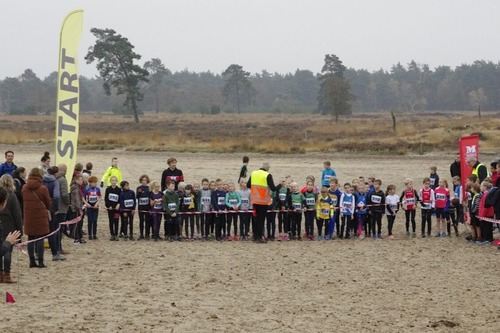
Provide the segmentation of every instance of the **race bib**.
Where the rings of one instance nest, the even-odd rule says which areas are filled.
[[[168,203],[167,207],[168,207],[169,210],[176,210],[177,206],[177,204],[175,203]]]
[[[398,206],[397,204],[390,204],[391,211],[392,210],[394,211],[397,210]]]
[[[201,201],[204,206],[206,206],[210,205],[211,201],[211,199],[212,198],[208,197],[204,196],[206,197],[201,197]]]
[[[436,179],[432,178],[430,180],[430,185],[433,186],[435,185],[435,180]]]
[[[92,203],[96,203],[98,200],[98,196],[94,195],[90,195],[88,198],[88,202],[94,204]]]
[[[231,206],[237,205],[238,201],[239,200],[234,199],[230,199],[229,202]]]
[[[134,206],[134,202],[136,202],[132,199],[127,199],[129,200],[124,200],[124,206],[127,208],[133,207]]]
[[[249,199],[243,198],[245,199],[241,199],[241,205],[249,205]]]
[[[352,208],[352,204],[350,202],[346,202],[345,204],[344,202],[344,209],[349,210]]]
[[[436,200],[444,200],[446,199],[446,195],[442,194],[436,194]]]
[[[225,197],[218,197],[218,205],[221,206],[225,205]]]
[[[292,205],[294,209],[300,209],[302,208],[302,204],[300,203],[293,203]]]
[[[321,214],[324,215],[328,215],[330,214],[330,210],[328,209],[321,209]]]
[[[279,193],[279,200],[281,201],[285,201],[286,199],[286,193]]]
[[[376,195],[372,195],[371,197],[371,201],[376,204],[380,204],[382,199],[381,196]]]
[[[315,198],[306,198],[306,204],[309,206],[315,205]]]
[[[329,181],[332,176],[333,175],[325,175],[324,178],[325,181]]]
[[[415,203],[415,198],[409,198],[407,199],[406,200],[406,204],[409,205],[414,205]]]
[[[332,202],[332,205],[336,206],[338,201],[337,200],[336,196],[335,198],[331,198]]]
[[[161,210],[162,208],[162,203],[160,202],[155,202],[153,208],[157,210]]]
[[[148,198],[143,197],[139,198],[139,205],[144,206],[149,204],[149,198]]]
[[[185,197],[183,201],[184,205],[191,205],[192,201],[192,198],[190,197]]]
[[[119,200],[119,196],[116,194],[112,193],[111,192],[108,196],[109,201],[116,202],[120,201]]]

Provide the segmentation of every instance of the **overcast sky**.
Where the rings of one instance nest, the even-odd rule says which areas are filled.
[[[211,71],[218,74],[235,62],[251,73],[265,71],[283,73],[293,72],[298,68],[320,72],[325,54],[334,53],[349,67],[373,71],[381,68],[388,69],[397,62],[405,64],[413,59],[432,68],[442,65],[455,66],[477,60],[490,60],[496,63],[500,58],[500,1],[494,0],[259,0],[114,0],[46,0],[2,0],[0,4],[0,78],[19,75],[27,68],[31,68],[41,79],[57,69],[59,34],[62,21],[67,13],[78,8],[84,9],[84,28],[79,56],[80,74],[87,76],[97,75],[95,64],[87,65],[83,58],[94,39],[90,32],[91,27],[111,28],[129,39],[143,57],[140,64],[152,58],[160,58],[169,70]]]

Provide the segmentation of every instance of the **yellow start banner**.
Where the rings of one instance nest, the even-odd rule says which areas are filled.
[[[83,21],[83,9],[73,11],[67,15],[63,23],[60,35],[60,41],[57,92],[56,131],[55,149],[56,160],[55,165],[63,163],[67,165],[67,175],[70,183],[76,161],[77,146],[79,129],[79,105],[80,95],[77,62],[77,54],[79,47]]]

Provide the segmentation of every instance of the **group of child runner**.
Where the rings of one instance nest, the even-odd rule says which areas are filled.
[[[479,186],[472,175],[468,181],[468,198],[463,199],[459,176],[453,178],[454,190],[450,191],[446,180],[435,178],[435,169],[431,171],[431,177],[424,178],[420,190],[415,189],[413,180],[408,178],[404,182],[405,187],[398,196],[395,185],[388,185],[384,191],[380,179],[358,177],[349,183],[341,184],[326,160],[319,188],[313,176],[307,176],[305,186],[301,187],[289,176],[281,178],[276,190],[271,193],[272,203],[268,209],[265,235],[268,240],[288,241],[293,240],[319,240],[361,238],[370,237],[376,239],[382,239],[382,222],[385,214],[387,222],[387,238],[394,239],[393,228],[399,208],[404,209],[406,237],[417,237],[416,214],[419,205],[421,213],[421,237],[430,237],[432,232],[432,216],[437,218],[435,237],[451,236],[453,226],[454,235],[459,236],[458,225],[466,220],[472,225],[472,241],[484,242],[476,215],[481,211],[480,193],[488,190],[492,186],[485,182]],[[141,175],[139,179],[140,185],[134,193],[127,181],[118,182],[117,176],[110,176],[110,183],[103,194],[97,185],[98,178],[89,177],[87,188],[81,192],[88,221],[88,240],[96,239],[98,210],[102,201],[108,213],[110,241],[134,240],[134,216],[139,215],[139,239],[159,241],[204,240],[231,241],[248,240],[253,216],[250,192],[244,177],[236,184],[218,179],[212,182],[205,178],[201,180],[201,184],[186,184],[177,178],[165,179],[166,190],[161,192],[159,182],[150,182],[149,175]],[[302,219],[306,231],[302,234]],[[82,243],[81,238],[75,242]]]

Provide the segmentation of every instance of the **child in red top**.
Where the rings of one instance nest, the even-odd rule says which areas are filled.
[[[410,236],[409,225],[410,227],[410,219],[412,226],[412,237],[416,237],[416,224],[415,220],[416,210],[416,205],[419,199],[417,192],[413,186],[413,179],[407,178],[404,183],[405,185],[405,189],[402,193],[400,199],[402,207],[405,212],[406,224],[406,232],[407,236]]]
[[[447,205],[449,205],[450,195],[449,189],[445,185],[444,179],[440,179],[438,183],[438,187],[434,190],[435,194],[435,205],[436,211],[435,209],[437,220],[437,226],[438,232],[436,233],[436,237],[442,237],[446,236],[446,232],[444,230],[446,219],[448,215],[446,211]]]
[[[490,182],[484,181],[480,184],[480,189],[482,194],[479,200],[479,208],[478,212],[479,220],[479,224],[481,232],[483,242],[480,244],[485,245],[489,245],[493,240],[493,224],[490,222],[482,220],[481,218],[494,218],[494,208],[493,206],[486,208],[485,203],[487,197],[492,186]]]

